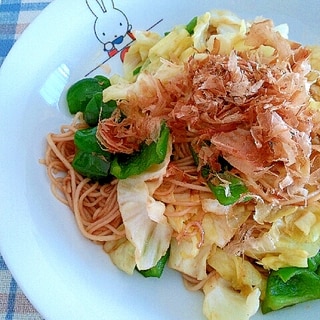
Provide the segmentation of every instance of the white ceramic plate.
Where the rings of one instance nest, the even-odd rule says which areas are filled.
[[[110,37],[100,43],[94,29],[95,17],[88,7],[85,0],[55,0],[39,17],[20,38],[7,58],[0,72],[0,162],[1,166],[0,193],[0,249],[11,271],[24,292],[46,320],[55,319],[79,320],[84,319],[141,320],[202,319],[202,294],[189,292],[183,286],[180,275],[167,269],[161,279],[145,279],[138,275],[128,276],[115,268],[100,247],[84,239],[79,233],[69,210],[52,196],[44,167],[37,162],[44,152],[46,133],[59,130],[61,124],[71,122],[64,101],[65,90],[72,83],[88,74],[100,73],[111,67],[112,73],[121,72],[120,53],[109,60],[108,52],[103,51],[103,45]],[[318,1],[251,1],[224,0],[220,1],[194,0],[147,1],[114,0],[114,6],[125,14],[133,29],[151,29],[161,32],[166,31],[176,24],[186,23],[193,17],[213,8],[230,9],[245,18],[252,19],[259,15],[273,18],[276,24],[287,22],[290,26],[290,37],[305,44],[320,43],[318,28]],[[306,316],[310,319],[318,319],[320,310],[319,300],[263,316],[259,313],[253,319],[301,319]],[[120,27],[117,16],[122,13],[111,8],[105,17],[110,27],[103,32],[107,33]],[[117,46],[120,50],[131,40],[127,35]],[[112,0],[105,0],[105,5],[109,6]],[[103,68],[95,69],[106,60]]]

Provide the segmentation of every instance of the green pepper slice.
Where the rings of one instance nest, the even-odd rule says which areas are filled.
[[[76,131],[74,137],[74,142],[78,150],[79,150],[90,153],[91,152],[97,153],[101,153],[106,159],[110,160],[112,156],[111,153],[108,152],[102,149],[100,145],[96,136],[97,131],[97,127],[93,127],[93,128],[89,127],[91,128],[81,129]]]
[[[201,166],[201,173],[202,177],[206,179],[208,186],[220,204],[225,205],[230,205],[234,203],[239,200],[242,195],[248,191],[248,189],[240,178],[230,172],[232,168],[230,164],[221,156],[219,156],[218,160],[222,168],[220,172],[213,172],[211,168],[207,165]],[[194,161],[197,166],[199,165],[199,158],[197,154],[194,149],[190,146],[191,153]],[[243,200],[247,200],[250,198],[246,198]]]
[[[225,172],[223,173],[218,173],[217,178],[209,180],[207,182],[210,189],[213,193],[220,204],[225,205],[230,205],[234,203],[240,199],[241,195],[248,191],[247,187],[243,183],[241,179],[234,175],[229,172]],[[226,182],[221,182],[222,179]],[[215,183],[212,182],[215,181]]]
[[[150,166],[154,164],[158,164],[164,161],[167,151],[170,132],[168,127],[164,124],[161,129],[160,135],[157,141],[150,144],[143,144],[140,151],[133,154],[132,155],[120,154],[115,155],[115,156],[111,163],[110,173],[119,179],[125,179],[133,175],[137,175],[147,170]]]
[[[73,168],[79,173],[84,176],[94,180],[100,180],[108,178],[109,174],[110,165],[110,161],[100,153],[88,152],[83,151],[79,149],[76,153],[72,163]]]
[[[101,120],[110,117],[117,106],[116,102],[112,100],[106,103],[103,102],[103,96],[102,92],[97,92],[99,93],[95,93],[86,106],[84,112],[84,119],[88,125],[92,127],[97,126],[99,119]]]
[[[194,30],[197,24],[198,18],[197,16],[193,18],[186,26],[187,27],[185,27],[189,34],[192,35],[194,34]]]
[[[75,83],[68,89],[66,98],[69,110],[72,115],[78,112],[84,112],[87,105],[90,100],[91,100],[95,93],[102,92],[106,88],[110,86],[110,80],[103,76],[97,76],[93,78],[85,78],[80,80]]]
[[[139,66],[133,70],[133,76],[136,76],[137,75],[141,72],[142,66]]]
[[[289,267],[287,268],[282,268],[276,271],[271,271],[271,272],[267,280],[266,294],[261,306],[262,313],[266,313],[286,307],[299,303],[320,298],[320,277],[319,273],[320,265],[320,252],[315,257],[308,259],[308,268]]]
[[[160,258],[160,259],[154,267],[144,270],[139,270],[137,267],[137,271],[145,277],[155,277],[160,278],[162,274],[169,257],[170,253],[170,250],[168,249],[165,255]]]

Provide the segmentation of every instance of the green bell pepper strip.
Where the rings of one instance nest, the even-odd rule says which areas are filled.
[[[230,205],[234,203],[239,200],[242,195],[248,191],[247,187],[245,185],[240,178],[229,172],[231,168],[230,164],[222,157],[219,157],[218,160],[222,168],[221,172],[213,172],[209,166],[207,165],[202,166],[201,170],[201,174],[203,178],[205,178],[208,186],[220,204],[225,205]],[[197,154],[194,149],[190,146],[191,153],[194,161],[197,166],[199,165],[199,159]]]
[[[97,126],[99,119],[101,120],[110,117],[117,106],[116,102],[112,100],[106,103],[103,102],[103,96],[102,92],[97,92],[99,93],[95,93],[86,106],[84,112],[84,119],[88,125],[92,127]]]
[[[195,17],[186,25],[186,29],[190,35],[193,35],[194,34],[194,30],[197,24],[198,18],[197,16]]]
[[[155,277],[160,278],[162,274],[170,255],[170,250],[168,249],[165,255],[160,258],[160,259],[155,266],[149,269],[144,270],[140,270],[137,268],[136,267],[137,271],[145,277]]]
[[[110,80],[103,76],[97,76],[93,78],[85,78],[80,80],[75,83],[68,89],[66,98],[69,110],[72,115],[78,112],[84,112],[87,105],[94,95],[94,94],[99,92],[101,93],[106,88],[110,86]]]
[[[114,158],[111,163],[110,173],[119,179],[125,179],[133,175],[137,175],[145,171],[152,165],[161,163],[165,159],[167,151],[169,138],[170,134],[169,128],[163,123],[161,130],[160,135],[157,141],[150,144],[143,144],[140,151],[135,153],[131,155],[121,154],[116,154]]]
[[[216,173],[219,178],[208,180],[207,183],[210,189],[213,193],[220,204],[225,205],[230,205],[234,203],[240,199],[241,195],[248,191],[247,187],[243,184],[242,180],[229,172],[222,173]],[[217,181],[221,181],[220,179],[224,180],[228,186],[225,186],[224,183],[220,183],[216,184],[212,183],[213,180]]]
[[[190,35],[193,35],[194,34],[194,30],[196,26],[198,21],[198,17],[196,15],[195,17],[191,19],[187,25],[186,24],[185,28]],[[168,31],[164,33],[164,36],[166,36],[172,31]]]
[[[276,271],[271,271],[267,281],[265,297],[261,304],[262,313],[266,313],[286,307],[299,303],[320,298],[320,252],[315,257],[308,259],[308,268],[289,267],[287,268],[282,268]]]
[[[139,66],[133,70],[133,76],[136,76],[137,75],[141,72],[142,66]]]
[[[102,149],[100,145],[96,136],[97,131],[97,127],[93,127],[93,128],[89,127],[91,128],[81,129],[76,131],[74,137],[74,142],[78,150],[79,150],[90,153],[90,152],[99,153],[103,155],[106,159],[111,160],[112,156],[112,154]]]
[[[74,158],[72,162],[72,165],[75,170],[82,175],[91,179],[99,181],[103,179],[107,179],[109,177],[110,161],[100,153],[88,152],[83,151],[79,149],[76,153]]]

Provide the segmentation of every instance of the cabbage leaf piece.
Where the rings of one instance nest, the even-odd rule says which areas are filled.
[[[172,233],[172,229],[164,215],[165,209],[165,205],[161,202],[156,200],[152,197],[154,192],[162,182],[163,176],[165,175],[167,166],[170,160],[171,152],[171,139],[168,144],[168,151],[165,159],[162,163],[151,166],[148,170],[141,174],[129,177],[129,178],[118,181],[117,192],[119,207],[125,228],[127,239],[132,243],[135,248],[135,259],[136,265],[139,270],[145,270],[155,266],[160,259],[167,251],[169,247]]]
[[[210,245],[205,245],[198,248],[198,240],[196,236],[192,236],[191,238],[185,239],[180,240],[179,242],[172,238],[171,245],[171,252],[168,263],[169,267],[182,273],[190,276],[199,280],[203,280],[207,277],[206,268],[207,264],[206,262],[208,257],[210,253],[211,247]]]
[[[260,295],[265,287],[265,280],[260,273],[250,262],[243,259],[243,258],[224,251],[223,249],[216,247],[211,253],[208,259],[208,263],[216,272],[213,276],[211,275],[206,282],[203,289],[205,296],[203,310],[208,319],[220,320],[236,319],[243,320],[247,320],[256,313],[259,307],[259,301]]]
[[[115,240],[111,241],[106,241],[103,247],[104,251],[108,254],[111,260],[114,264],[116,266],[121,270],[131,275],[133,274],[136,265],[135,258],[135,247],[125,238]]]
[[[260,290],[256,288],[251,292],[249,294],[245,295],[235,290],[231,287],[230,283],[217,275],[216,275],[209,278],[203,288],[205,295],[203,307],[203,314],[210,320],[247,320],[257,312],[259,305]]]
[[[222,278],[229,282],[234,289],[243,293],[246,292],[252,292],[255,288],[259,288],[261,291],[265,286],[265,280],[262,276],[260,272],[255,268],[253,264],[246,260],[242,257],[227,252],[217,247],[211,254],[208,260],[208,264],[215,269]]]
[[[282,217],[276,211],[268,214],[269,218],[274,216],[275,220],[272,225],[269,231],[256,238],[249,238],[244,241],[243,245],[246,255],[258,259],[265,269],[277,270],[281,268],[292,266],[297,267],[307,267],[308,263],[308,258],[315,256],[318,252],[320,244],[320,204],[316,202],[304,207],[298,207],[284,208],[280,210]]]

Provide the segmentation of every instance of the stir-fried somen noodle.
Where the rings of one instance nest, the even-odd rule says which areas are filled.
[[[269,276],[272,271],[288,267],[300,269],[310,266],[310,258],[317,256],[320,246],[320,138],[320,98],[320,50],[316,47],[305,47],[287,39],[287,25],[274,26],[271,20],[260,18],[252,22],[245,21],[227,11],[212,11],[194,19],[187,26],[177,26],[165,36],[150,32],[135,32],[136,40],[125,57],[123,77],[114,76],[109,87],[103,90],[103,102],[116,101],[117,105],[110,117],[100,118],[96,130],[96,137],[102,151],[129,156],[139,152],[142,144],[149,145],[158,141],[164,122],[171,133],[163,160],[149,166],[142,172],[117,179],[111,175],[102,182],[85,177],[74,169],[73,162],[77,149],[74,142],[75,132],[88,127],[81,111],[76,114],[71,125],[64,125],[59,134],[48,134],[48,146],[45,159],[54,194],[73,211],[80,230],[85,237],[101,244],[116,266],[130,274],[136,269],[144,270],[154,267],[170,248],[168,266],[181,272],[189,289],[203,291],[205,296],[203,310],[208,319],[247,319],[257,312],[261,301],[268,301],[265,313],[273,309],[268,296]],[[309,296],[293,303],[311,299]]]
[[[49,177],[52,183],[52,189],[55,196],[62,202],[69,206],[74,213],[79,228],[85,237],[91,240],[102,242],[121,238],[125,236],[124,231],[117,230],[122,223],[116,196],[116,180],[109,184],[102,185],[97,182],[93,182],[88,178],[84,178],[73,169],[71,163],[75,153],[74,136],[74,132],[79,129],[86,127],[79,113],[71,125],[66,125],[61,128],[61,133],[57,134],[49,134],[47,138],[48,146],[45,161],[48,171]]]

